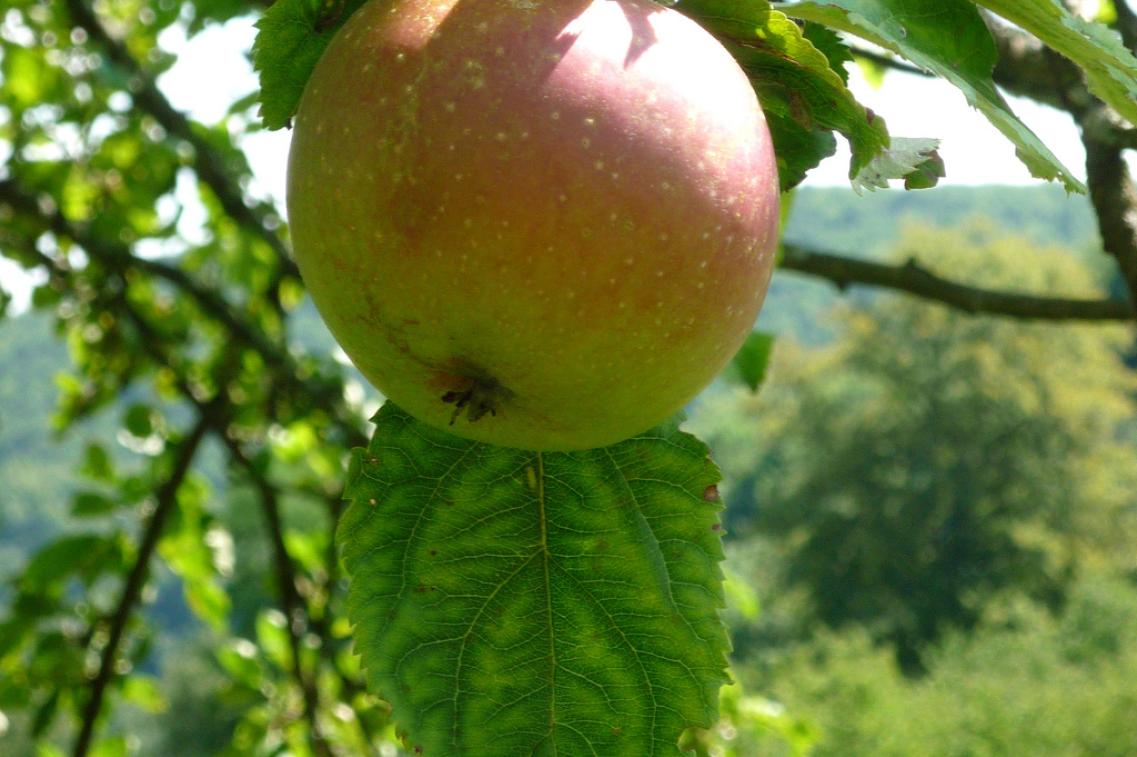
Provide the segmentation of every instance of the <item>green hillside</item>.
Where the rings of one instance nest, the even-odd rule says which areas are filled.
[[[906,226],[922,224],[943,227],[992,224],[1043,245],[1059,244],[1087,256],[1092,267],[1109,271],[1107,257],[1095,252],[1098,238],[1089,201],[1085,197],[1068,195],[1058,187],[1042,185],[1023,187],[945,187],[919,192],[892,191],[867,193],[860,196],[846,188],[800,189],[793,196],[789,222],[784,234],[785,240],[819,250],[857,257],[880,258],[890,250]],[[759,321],[759,328],[778,334],[790,335],[803,344],[816,345],[826,342],[833,332],[823,316],[843,297],[831,284],[790,271],[777,271]],[[861,301],[874,295],[871,290],[856,287],[843,296]],[[923,261],[934,266],[935,260]]]
[[[1088,197],[1068,194],[1056,185],[1033,186],[942,187],[918,192],[878,191],[859,196],[845,188],[801,189],[794,197],[786,238],[795,242],[846,254],[877,256],[894,241],[902,225],[915,222],[951,227],[976,218],[987,218],[999,226],[1040,243],[1059,244],[1078,250],[1096,244],[1097,232]]]
[[[73,464],[93,428],[74,432],[58,440],[48,425],[55,403],[56,392],[54,376],[68,366],[66,347],[53,332],[51,321],[43,315],[31,314],[0,322],[0,575],[8,573],[17,565],[22,554],[39,543],[56,530],[67,509],[67,497],[74,484]]]

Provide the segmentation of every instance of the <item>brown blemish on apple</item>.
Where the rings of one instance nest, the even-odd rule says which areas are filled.
[[[451,426],[464,412],[468,422],[474,423],[487,415],[497,416],[515,395],[496,378],[476,364],[464,359],[454,359],[445,371],[439,371],[431,380],[431,385],[443,389],[440,398],[444,403],[455,405],[450,421]]]

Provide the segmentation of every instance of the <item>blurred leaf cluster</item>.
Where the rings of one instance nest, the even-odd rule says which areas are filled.
[[[0,179],[0,246],[8,258],[43,275],[32,304],[54,314],[54,337],[66,343],[72,368],[59,376],[54,427],[87,438],[70,464],[83,478],[77,491],[61,491],[48,479],[42,487],[70,500],[51,504],[64,529],[29,531],[34,555],[11,580],[0,620],[0,706],[9,732],[4,753],[21,753],[27,744],[71,743],[76,753],[111,754],[120,748],[166,754],[289,750],[296,754],[331,754],[331,745],[364,755],[393,740],[386,705],[365,692],[341,609],[344,587],[331,536],[342,505],[337,479],[350,447],[363,439],[362,398],[325,346],[312,352],[288,332],[304,289],[286,252],[287,234],[272,202],[253,193],[241,144],[260,129],[253,96],[238,99],[215,123],[196,121],[174,107],[157,82],[176,60],[166,51],[175,40],[260,9],[235,1],[17,2],[6,4],[0,20],[0,137],[7,159]]]

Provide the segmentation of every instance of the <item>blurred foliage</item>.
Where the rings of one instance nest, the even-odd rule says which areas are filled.
[[[836,628],[857,624],[875,641],[890,643],[907,672],[920,671],[922,650],[950,629],[968,629],[983,619],[986,607],[1009,593],[1029,596],[1056,610],[1061,606],[1067,585],[1079,568],[1104,562],[1133,569],[1136,468],[1131,464],[1132,446],[1122,435],[1133,424],[1135,379],[1120,358],[1128,337],[1125,328],[1037,325],[964,315],[894,295],[879,298],[866,308],[842,310],[834,344],[806,351],[780,339],[770,379],[758,397],[736,390],[707,400],[693,420],[693,430],[709,439],[726,476],[727,526],[738,538],[759,540],[777,558],[777,595],[801,592],[794,610]],[[910,227],[898,241],[897,252],[963,277],[1014,287],[1085,295],[1096,288],[1092,277],[1073,255],[996,232],[988,223],[974,223],[947,232]]]
[[[1137,583],[1089,574],[1072,587],[1066,611],[1060,618],[1023,603],[1007,603],[996,616],[966,634],[953,633],[927,658],[928,674],[915,681],[903,675],[890,652],[874,645],[866,633],[857,630],[819,637],[787,657],[762,681],[788,711],[814,725],[817,737],[809,753],[815,757],[846,755],[879,755],[889,757],[949,757],[955,755],[1127,755],[1137,752],[1137,730],[1133,726],[1133,714],[1137,709]],[[748,755],[788,754],[781,739],[766,737]]]
[[[241,143],[256,132],[253,98],[241,98],[213,124],[194,121],[174,108],[156,82],[176,62],[163,45],[256,9],[236,0],[95,2],[9,2],[0,22],[0,142],[7,158],[0,180],[0,246],[8,259],[46,275],[31,302],[54,315],[53,336],[42,321],[23,318],[5,342],[22,372],[4,373],[0,388],[17,409],[3,418],[4,521],[17,525],[5,537],[6,608],[0,618],[0,707],[8,724],[4,754],[71,743],[76,753],[113,753],[121,747],[150,754],[255,753],[286,748],[295,754],[330,754],[331,745],[362,755],[392,743],[385,705],[366,694],[340,613],[343,587],[331,536],[341,505],[336,481],[350,446],[363,440],[362,399],[323,341],[315,350],[286,337],[303,288],[288,257],[282,221],[269,199],[252,194]],[[65,344],[71,365],[49,385],[11,383],[39,366],[47,374],[60,367],[56,339]],[[44,450],[52,408],[64,445]],[[43,450],[35,459],[20,455],[28,446]],[[14,574],[15,561],[36,550]],[[171,641],[200,638],[188,648]]]

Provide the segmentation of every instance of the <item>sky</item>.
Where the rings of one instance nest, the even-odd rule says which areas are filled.
[[[930,137],[942,140],[940,151],[948,173],[940,185],[1029,184],[1037,182],[1015,157],[1013,145],[968,104],[960,92],[943,81],[896,72],[889,72],[881,89],[872,88],[855,66],[850,69],[850,88],[859,101],[886,119],[891,135],[909,137]],[[159,40],[163,47],[178,56],[175,65],[159,78],[159,86],[177,108],[208,124],[220,120],[231,103],[255,90],[258,82],[246,56],[256,34],[251,17],[208,28],[188,42],[178,29],[168,29]],[[283,212],[285,177],[289,135],[287,130],[246,135],[241,144],[255,175],[249,190],[257,198],[272,198]],[[1023,99],[1009,98],[1013,109],[1077,178],[1084,179],[1084,155],[1076,127],[1068,116]],[[847,179],[849,152],[841,139],[839,152],[809,174],[805,186],[850,186]],[[15,296],[14,311],[25,309],[32,280],[13,264],[0,257],[0,282]],[[176,196],[187,209],[178,228],[190,236],[202,210],[191,181],[180,182]]]

